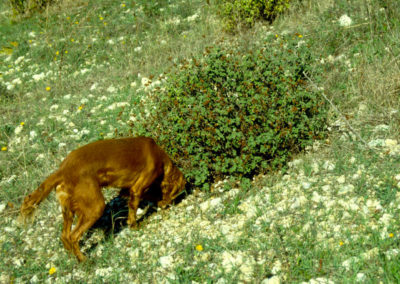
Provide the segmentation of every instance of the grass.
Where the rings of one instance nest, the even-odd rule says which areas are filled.
[[[95,2],[67,1],[27,18],[10,18],[7,5],[0,3],[0,148],[0,251],[0,283],[44,282],[55,283],[197,282],[308,283],[400,282],[399,221],[400,205],[399,87],[400,71],[398,66],[400,27],[400,4],[395,1],[309,1],[295,2],[288,13],[278,18],[271,27],[260,23],[251,30],[234,36],[223,34],[213,4],[208,5],[203,1],[134,1],[120,2],[104,0]],[[201,54],[205,47],[213,43],[253,46],[267,34],[298,33],[313,51],[324,70],[319,85],[339,110],[340,114],[331,109],[329,139],[317,142],[288,165],[286,170],[255,177],[250,184],[241,186],[232,177],[215,184],[209,192],[195,191],[176,206],[156,212],[144,220],[138,231],[125,230],[106,240],[99,229],[82,246],[90,259],[81,265],[64,250],[59,239],[62,225],[61,214],[53,194],[41,204],[33,225],[22,227],[15,221],[22,198],[34,189],[60,162],[71,149],[99,139],[128,135],[140,121],[133,121],[132,115],[153,88],[163,84],[155,79],[182,59]],[[353,20],[350,26],[340,26],[338,19],[345,13]],[[349,130],[347,123],[351,125],[368,146]],[[115,194],[114,190],[105,190],[108,200]],[[53,266],[56,273],[48,274]],[[195,249],[200,244],[204,250]]]

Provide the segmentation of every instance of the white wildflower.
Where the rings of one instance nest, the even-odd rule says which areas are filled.
[[[107,92],[112,93],[114,93],[117,89],[112,85],[107,88]]]
[[[21,258],[17,258],[13,260],[13,263],[16,267],[20,267],[23,263],[25,261]]]
[[[384,253],[386,257],[387,260],[391,260],[396,257],[396,256],[400,254],[400,250],[398,249],[392,249],[390,250],[389,250]]]
[[[345,183],[345,176],[343,175],[341,176],[337,179],[337,181],[340,185],[341,184]]]
[[[163,256],[159,258],[159,261],[161,265],[164,269],[166,269],[172,266],[173,262],[173,257],[170,255],[166,255],[168,256]]]
[[[36,158],[35,160],[37,161],[44,160],[45,159],[45,155],[43,154],[39,154]]]
[[[358,259],[356,257],[352,257],[348,259],[343,262],[342,261],[342,265],[348,272],[353,264],[358,262]]]
[[[271,270],[272,274],[276,275],[277,274],[282,270],[282,262],[281,264],[280,260],[276,260],[273,265],[273,266]]]
[[[116,108],[120,108],[124,107],[129,106],[129,103],[127,102],[117,102],[115,103],[114,103],[107,107],[108,110],[115,110]]]
[[[22,131],[23,129],[23,125],[18,125],[15,129],[14,131],[15,135],[19,135]]]
[[[30,283],[38,283],[39,281],[39,279],[37,275],[35,275],[30,279]]]
[[[194,15],[187,17],[186,20],[190,22],[193,21],[194,21],[200,16],[198,14],[194,14]]]
[[[54,111],[58,109],[59,107],[60,106],[56,104],[54,106],[53,104],[50,108],[50,111]]]
[[[97,88],[98,84],[99,83],[93,83],[90,88],[91,91],[95,90]]]
[[[80,135],[86,135],[90,134],[90,130],[89,130],[85,128],[83,129],[82,129],[80,133],[82,134]]]
[[[33,75],[32,77],[35,82],[36,80],[36,82],[41,80],[45,78],[45,74],[42,72],[43,73]]]
[[[81,69],[80,72],[82,75],[83,75],[90,71],[90,69],[84,68],[85,69]]]
[[[21,84],[22,82],[20,78],[17,78],[13,80],[12,83],[12,84],[17,85]]]
[[[323,197],[321,195],[320,196],[318,192],[314,191],[312,195],[312,199],[310,199],[314,202],[318,203],[323,201]]]
[[[10,233],[15,232],[16,228],[12,227],[6,227],[5,226],[4,231]]]
[[[348,15],[345,14],[343,15],[339,18],[339,25],[343,27],[348,27],[352,24],[352,20],[351,19]]]
[[[149,78],[143,77],[142,76],[141,81],[142,86],[146,86],[151,83],[151,80]]]
[[[302,196],[297,197],[292,200],[293,201],[290,207],[292,209],[296,209],[301,206],[302,206],[307,203],[307,198],[305,196],[301,195]]]
[[[361,255],[362,256],[364,260],[370,260],[378,256],[379,254],[379,249],[377,247],[373,248],[374,249],[369,250]]]
[[[380,203],[378,202],[380,201],[368,199],[366,203],[367,208],[372,212],[379,211],[381,211],[383,209]]]
[[[311,183],[307,182],[302,182],[302,187],[307,190],[308,189],[311,187]]]
[[[335,169],[335,165],[330,161],[326,161],[323,166],[324,169],[328,171],[331,171]]]
[[[368,146],[373,148],[374,147],[380,147],[385,146],[385,140],[383,139],[376,139],[374,140],[370,140],[372,141],[368,142]]]
[[[37,137],[37,132],[33,130],[31,131],[30,131],[29,135],[31,140],[32,140]]]
[[[110,276],[113,270],[112,266],[107,268],[99,268],[95,270],[95,274],[98,276],[102,277],[106,277]]]
[[[351,184],[347,184],[349,185],[345,185],[341,186],[338,192],[339,195],[345,195],[354,191],[354,186]]]
[[[384,131],[388,131],[390,127],[389,126],[384,124],[379,124],[381,125],[377,125],[376,128],[375,126],[373,131],[376,132]]]
[[[390,148],[394,147],[399,143],[395,140],[391,139],[386,139],[385,142],[385,146]]]
[[[15,87],[16,86],[8,82],[5,83],[7,90],[9,90],[10,91],[14,89]]]
[[[222,265],[225,271],[229,273],[230,272],[235,268],[241,266],[243,263],[243,258],[242,254],[238,253],[235,253],[235,255],[229,252],[225,251],[224,251],[222,255]]]
[[[208,200],[200,204],[200,209],[204,212],[210,209],[214,208],[218,206],[222,203],[222,199],[220,197],[209,200]]]
[[[310,279],[309,282],[304,282],[302,283],[315,284],[332,284],[336,283],[330,280],[325,278],[319,277],[320,278]]]
[[[5,209],[6,208],[6,204],[5,203],[1,203],[3,204],[0,204],[0,213],[2,213]]]
[[[389,225],[391,220],[393,220],[393,216],[390,214],[384,213],[386,214],[383,214],[381,218],[379,220],[380,223],[386,225],[386,226]]]
[[[23,61],[25,57],[23,56],[21,56],[17,58],[15,62],[15,65],[17,65]]]
[[[141,52],[142,48],[141,46],[137,46],[139,47],[135,47],[134,50],[136,52]]]
[[[366,280],[366,275],[363,273],[357,273],[357,274],[356,278],[358,282],[365,282]]]

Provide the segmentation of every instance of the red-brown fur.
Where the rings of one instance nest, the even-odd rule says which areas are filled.
[[[57,171],[52,174],[32,193],[25,198],[21,208],[21,215],[24,220],[29,217],[40,202],[49,195],[53,188],[56,188],[56,195],[61,205],[64,221],[61,239],[66,249],[73,252],[80,262],[86,258],[80,250],[78,242],[84,232],[90,228],[103,213],[105,203],[101,188],[107,186],[128,189],[129,195],[128,207],[129,205],[128,224],[132,227],[136,227],[136,213],[140,201],[148,195],[147,191],[155,181],[161,181],[160,185],[162,194],[161,200],[158,201],[158,206],[164,207],[177,197],[184,188],[186,182],[180,170],[174,166],[167,154],[150,138],[139,137],[97,141],[86,145],[71,152],[64,160]],[[74,215],[78,217],[77,224],[71,232]]]

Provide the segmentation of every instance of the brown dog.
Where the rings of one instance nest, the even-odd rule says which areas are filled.
[[[99,141],[86,145],[71,152],[64,160],[57,171],[52,174],[31,194],[26,197],[21,207],[21,216],[24,220],[33,215],[34,210],[41,201],[48,196],[52,189],[56,187],[56,195],[61,205],[64,221],[61,239],[65,248],[75,254],[79,261],[83,261],[85,257],[80,250],[78,242],[84,232],[90,228],[102,214],[105,206],[104,198],[101,191],[101,187],[110,186],[129,190],[129,205],[128,224],[132,227],[136,227],[136,212],[140,202],[154,182],[160,182],[162,197],[158,203],[159,207],[164,207],[177,197],[184,188],[186,182],[182,173],[172,162],[165,152],[157,146],[153,139],[144,137],[129,138]],[[70,232],[75,213],[78,218],[75,228]]]

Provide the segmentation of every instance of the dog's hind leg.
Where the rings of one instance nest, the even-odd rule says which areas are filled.
[[[78,221],[74,229],[70,234],[70,239],[72,246],[72,250],[74,254],[75,254],[79,261],[83,261],[87,258],[81,253],[79,245],[79,241],[82,236],[101,216],[104,210],[105,206],[105,202],[99,185],[95,182],[89,179],[87,179],[80,182],[75,188],[74,195],[74,199],[72,203],[72,207],[78,216]]]
[[[72,225],[74,215],[71,209],[70,195],[66,189],[66,185],[63,183],[56,187],[56,196],[59,202],[62,209],[63,219],[63,228],[61,238],[61,240],[66,250],[72,251],[72,246],[70,238],[71,227]]]
[[[74,215],[72,211],[68,208],[62,208],[63,220],[64,218],[63,228],[61,238],[63,244],[65,249],[71,251],[72,251],[72,244],[70,238],[71,232],[71,228],[73,220]]]

